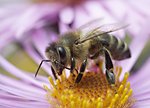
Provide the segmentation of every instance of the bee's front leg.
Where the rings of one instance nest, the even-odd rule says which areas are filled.
[[[76,64],[75,59],[74,57],[71,57],[71,62],[70,73],[75,77],[74,71],[73,70],[77,71],[76,72],[77,75],[78,73],[77,69],[75,69],[75,62]]]
[[[51,65],[51,67],[52,73],[56,81],[56,79],[58,79],[56,75],[56,73],[53,68]]]
[[[113,65],[109,52],[105,49],[104,48],[105,61],[106,73],[106,77],[108,81],[111,85],[115,84],[115,75],[113,71]]]
[[[80,71],[75,81],[75,83],[79,83],[81,80],[84,72],[86,68],[87,63],[87,59],[85,59],[82,64],[80,68]]]
[[[73,71],[75,68],[75,58],[73,57],[71,57],[71,64],[70,73],[73,73]]]

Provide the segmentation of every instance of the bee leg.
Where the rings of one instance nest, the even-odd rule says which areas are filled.
[[[70,72],[73,73],[73,71],[75,68],[75,58],[73,57],[71,57],[71,66],[70,70],[71,68]]]
[[[115,84],[115,75],[113,71],[113,65],[109,52],[105,49],[104,48],[105,60],[106,73],[106,77],[108,81],[111,85]]]
[[[51,67],[52,73],[56,81],[56,79],[58,79],[56,75],[56,73],[53,68],[51,65]]]
[[[74,74],[73,71],[75,68],[75,58],[73,57],[71,57],[71,64],[70,73],[72,73],[74,77],[76,75]]]
[[[82,64],[80,68],[80,71],[75,81],[75,83],[79,83],[81,80],[86,67],[87,61],[87,59],[85,59]]]
[[[91,56],[90,54],[89,57],[90,59],[94,59],[98,57],[100,53],[100,51],[97,52]]]

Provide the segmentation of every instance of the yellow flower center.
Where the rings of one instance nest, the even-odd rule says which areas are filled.
[[[80,83],[76,84],[74,82],[76,77],[74,77],[71,73],[69,77],[66,77],[65,73],[61,76],[62,77],[55,82],[54,82],[50,76],[49,79],[49,80],[52,86],[52,88],[50,89],[46,86],[43,87],[47,90],[47,99],[50,104],[55,106],[57,108],[129,108],[134,104],[135,100],[132,96],[132,90],[130,87],[130,83],[128,82],[127,81],[129,74],[130,73],[126,73],[123,80],[122,81],[118,80],[122,70],[120,67],[117,67],[115,71],[116,79],[116,83],[115,85],[111,85],[108,83],[104,73],[102,71],[96,72],[85,72],[83,77]]]

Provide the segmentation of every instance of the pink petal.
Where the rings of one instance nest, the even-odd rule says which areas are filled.
[[[1,56],[0,57],[0,64],[6,71],[15,76],[27,82],[30,82],[34,84],[39,87],[43,87],[41,85],[43,84],[37,81],[33,78],[27,75],[26,72],[23,71],[17,68],[13,65],[10,63],[5,59]]]
[[[29,92],[33,93],[31,92],[35,93],[39,93],[37,94],[41,95],[45,94],[45,91],[42,89],[34,86],[26,83],[19,80],[16,80],[6,76],[0,74],[1,84],[7,85],[7,86],[22,90],[23,91]]]
[[[129,80],[131,84],[131,86],[136,90],[133,90],[137,93],[135,94],[138,94],[150,91],[149,85],[150,87],[150,81],[149,77],[150,73],[149,75],[149,69],[150,59],[148,59],[148,60],[141,69],[129,78]]]
[[[136,36],[131,43],[131,45],[129,46],[131,50],[131,58],[130,58],[126,60],[120,61],[119,64],[120,65],[123,67],[123,72],[127,72],[131,71],[130,70],[136,62],[137,59],[141,53],[145,45],[149,39],[149,34],[150,34],[149,30],[146,31],[146,28],[147,30],[150,26],[148,25],[150,24],[145,22],[145,25],[140,25],[144,27],[142,28],[145,29],[144,33],[143,31],[141,31],[137,34],[132,34]],[[123,75],[125,73],[122,73],[122,74]],[[142,37],[143,36],[145,37]]]
[[[32,101],[34,102],[30,101],[32,102],[28,101],[17,101],[13,100],[7,101],[9,100],[0,99],[0,105],[4,106],[2,107],[5,108],[9,108],[11,105],[11,108],[36,108],[34,107],[38,108],[37,107],[43,108],[47,108],[51,105],[48,104],[40,103],[41,102],[36,102]]]
[[[11,28],[11,32],[12,30],[14,34],[15,32],[15,36],[19,39],[24,35],[24,33],[31,31],[33,29],[38,28],[44,26],[47,22],[45,21],[53,20],[49,23],[54,23],[52,22],[56,20],[56,14],[57,16],[58,12],[62,7],[63,6],[59,4],[55,5],[57,4],[38,4],[40,5],[36,4],[37,5],[31,4],[33,5],[28,5],[28,9],[27,7],[26,10],[22,10],[22,11],[21,15],[20,13],[14,15],[18,17],[12,22],[13,24],[14,25],[9,25],[9,28]],[[20,9],[19,6],[18,9]],[[13,17],[12,15],[11,17]]]
[[[60,21],[59,24],[59,30],[60,34],[58,35],[60,35],[69,31],[70,29],[68,25]]]
[[[62,9],[59,15],[60,19],[60,21],[66,24],[69,24],[73,22],[74,18],[74,12],[73,8],[69,7],[65,7],[67,8]]]
[[[38,52],[34,51],[35,50],[30,47],[32,46],[26,45],[25,44],[25,49],[26,51],[33,60],[38,64],[40,64],[40,63],[42,59],[37,53]],[[41,68],[45,70],[45,72],[46,72],[51,76],[53,77],[50,66],[45,64],[43,64]],[[34,77],[33,75],[32,77]],[[38,67],[37,66],[37,68],[38,68]],[[36,70],[36,69],[35,68],[35,70]]]

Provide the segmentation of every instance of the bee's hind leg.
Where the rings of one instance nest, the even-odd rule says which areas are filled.
[[[87,63],[87,59],[85,59],[82,64],[80,68],[80,72],[79,72],[75,81],[75,83],[79,83],[81,80],[84,72],[86,68]]]
[[[106,77],[110,85],[111,83],[111,85],[115,84],[115,75],[113,71],[113,65],[109,52],[105,49],[104,48],[105,61],[106,73]]]

